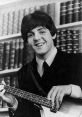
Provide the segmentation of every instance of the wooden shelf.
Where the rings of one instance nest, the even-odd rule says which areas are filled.
[[[0,71],[0,75],[3,75],[4,73],[4,75],[8,73],[12,73],[16,72],[21,68],[16,68],[18,69],[9,69]]]
[[[17,33],[17,34],[6,35],[4,36],[0,36],[0,40],[4,40],[13,38],[17,37],[21,37],[21,33]]]
[[[73,27],[78,26],[82,26],[82,21],[77,21],[79,22],[70,23],[57,26],[56,25],[57,29],[65,28],[71,27],[75,26]]]

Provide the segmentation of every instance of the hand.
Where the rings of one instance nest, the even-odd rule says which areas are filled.
[[[12,95],[8,93],[6,93],[4,88],[5,82],[1,82],[3,83],[0,85],[0,98],[8,104],[8,105],[13,106],[13,101],[14,99]]]
[[[0,86],[0,97],[3,101],[4,99],[5,96],[4,95],[5,93],[4,84],[3,82]]]
[[[55,111],[58,111],[59,110],[64,96],[66,95],[70,95],[72,90],[72,89],[71,85],[63,85],[59,86],[53,86],[48,94],[48,96],[47,96],[50,101],[51,99],[52,103],[52,109],[51,110],[55,109]]]

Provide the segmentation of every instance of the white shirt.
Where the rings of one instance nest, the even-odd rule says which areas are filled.
[[[57,49],[55,48],[53,49],[52,50],[49,57],[45,60],[46,63],[50,66],[52,63],[57,53]],[[43,64],[44,60],[40,59],[41,58],[36,57],[37,67],[38,72],[40,75],[41,77],[43,74],[43,70],[44,72],[42,65],[43,67]]]

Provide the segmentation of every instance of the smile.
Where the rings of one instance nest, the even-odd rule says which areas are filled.
[[[44,42],[40,43],[36,43],[35,46],[40,47],[44,45],[46,43]]]

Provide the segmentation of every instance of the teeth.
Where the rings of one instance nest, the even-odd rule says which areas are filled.
[[[38,46],[42,46],[44,44],[42,43],[39,43],[34,45]]]

